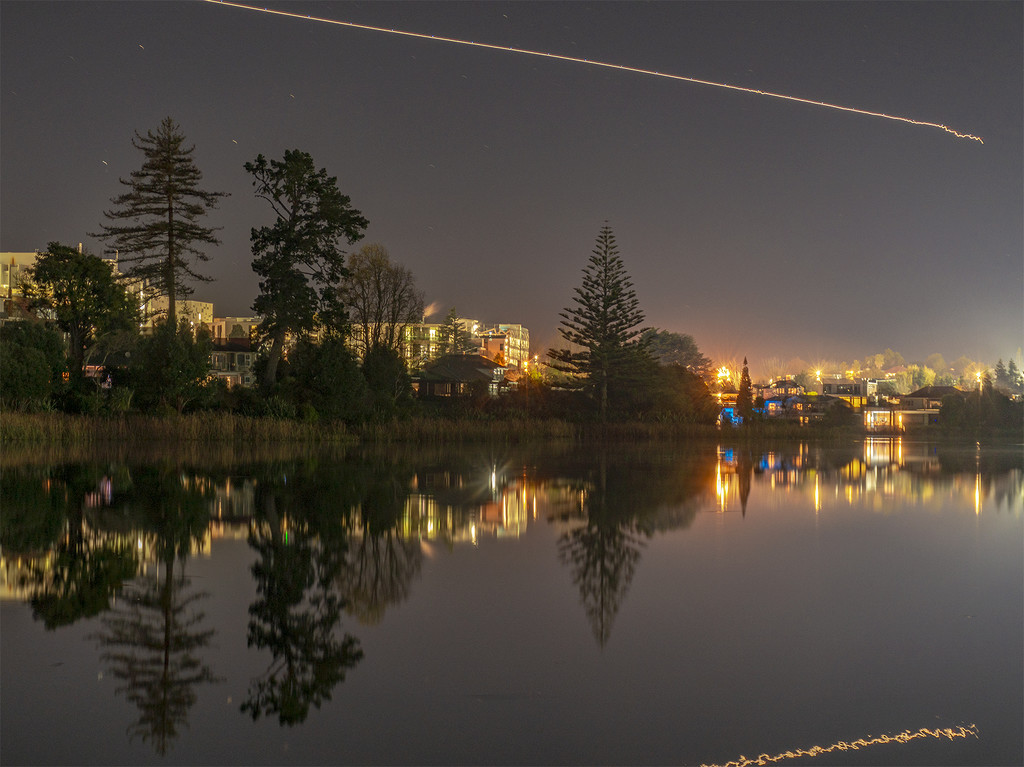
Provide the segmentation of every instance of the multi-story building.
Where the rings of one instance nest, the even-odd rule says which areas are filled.
[[[22,284],[26,277],[26,270],[34,265],[38,252],[8,252],[0,253],[0,292],[5,300],[23,295]]]
[[[226,381],[228,387],[239,386],[250,386],[254,384],[252,368],[256,356],[253,334],[260,321],[260,317],[223,317],[214,319],[210,328],[212,337],[213,350],[211,354],[211,374]]]
[[[197,330],[204,325],[209,329],[214,321],[213,303],[188,299],[177,299],[174,304],[178,323],[187,320]],[[157,318],[166,317],[170,302],[166,296],[155,296],[145,302],[144,317],[144,328],[151,328]]]
[[[828,395],[840,398],[849,403],[854,409],[859,411],[877,396],[878,381],[874,379],[861,379],[853,380],[837,375],[830,375],[820,377],[821,394]]]
[[[501,324],[486,326],[473,318],[457,318],[469,336],[470,353],[482,355],[507,367],[523,369],[529,364],[529,330],[520,324]],[[445,337],[445,323],[415,323],[405,326],[402,341],[402,356],[412,370],[419,370],[425,363],[437,358],[448,351],[448,341]]]

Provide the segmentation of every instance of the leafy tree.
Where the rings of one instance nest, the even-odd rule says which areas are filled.
[[[455,307],[451,307],[448,313],[441,331],[440,354],[461,354],[469,351],[473,348],[471,332],[466,329],[465,324],[458,317]]]
[[[653,398],[651,409],[657,417],[674,421],[709,425],[714,424],[721,408],[713,397],[705,380],[689,369],[676,365],[667,365],[659,368],[651,390]]]
[[[934,353],[925,358],[925,365],[935,371],[938,375],[942,375],[948,373],[948,366],[942,354],[938,353]]]
[[[282,160],[268,160],[261,154],[243,167],[252,176],[256,196],[270,204],[276,218],[274,224],[251,230],[253,269],[260,277],[260,291],[251,308],[263,318],[258,330],[271,341],[262,383],[268,390],[274,383],[288,334],[299,336],[311,333],[317,325],[338,330],[345,324],[345,314],[338,287],[347,275],[344,252],[338,246],[343,237],[349,245],[360,239],[368,223],[358,210],[351,207],[350,198],[339,191],[336,177],[328,176],[325,169],[317,170],[310,155],[298,150],[287,150]]]
[[[1005,434],[1018,440],[1024,437],[1024,402],[1013,401],[1007,396],[993,387],[991,378],[986,374],[982,378],[980,390],[976,388],[964,395],[948,395],[943,398],[940,410],[940,424],[944,430],[964,434],[968,434],[972,437],[995,434]]]
[[[974,370],[979,368],[980,365],[966,356],[962,356],[951,362],[950,366],[952,373],[958,381],[966,381],[967,383],[974,384]]]
[[[69,367],[72,377],[83,379],[85,352],[101,334],[114,331],[135,329],[138,319],[138,312],[134,302],[116,278],[109,264],[95,256],[52,241],[46,253],[39,255],[30,273],[33,281],[25,287],[35,307],[45,307],[55,319],[56,325],[68,335]]]
[[[598,235],[592,255],[583,271],[583,284],[575,289],[574,305],[562,310],[559,332],[570,348],[548,350],[548,355],[553,361],[552,366],[581,380],[598,403],[601,420],[606,421],[609,407],[609,389],[617,382],[629,377],[630,363],[635,363],[637,354],[646,355],[639,338],[641,333],[640,325],[645,317],[616,246],[615,237],[609,225],[605,224]]]
[[[691,335],[672,332],[655,328],[650,328],[642,332],[640,339],[646,346],[649,354],[662,365],[678,365],[702,377],[710,376],[712,361],[701,353],[696,343]]]
[[[141,340],[138,353],[132,359],[133,379],[144,406],[172,406],[180,415],[188,404],[201,396],[209,376],[211,344],[209,332],[203,327],[194,336],[187,320],[182,320],[176,331],[168,322],[159,322],[151,335]]]
[[[192,157],[195,147],[188,145],[179,125],[168,116],[155,131],[149,130],[145,136],[137,132],[131,143],[146,156],[141,169],[132,172],[129,180],[119,180],[130,190],[111,200],[114,207],[103,214],[111,224],[101,224],[102,232],[95,235],[117,250],[120,263],[129,264],[128,276],[145,284],[152,294],[166,296],[168,300],[167,322],[172,328],[177,326],[176,301],[191,294],[194,290],[186,281],[209,281],[213,279],[199,273],[193,262],[205,262],[210,260],[200,246],[220,244],[212,228],[201,225],[201,220],[227,193],[203,191],[199,186],[202,176]]]
[[[753,414],[752,384],[748,368],[748,363],[746,358],[744,358],[736,405],[738,415],[743,419],[743,423],[747,424],[751,421]]]
[[[372,404],[376,413],[383,416],[392,414],[399,403],[412,401],[412,389],[410,377],[407,372],[405,362],[395,349],[384,346],[375,346],[368,351],[363,361],[363,374],[372,399]]]
[[[913,391],[924,387],[934,385],[936,377],[936,372],[926,365],[914,365],[909,366],[909,371],[911,375],[911,387]]]
[[[66,369],[66,364],[63,341],[58,333],[40,321],[5,322],[0,327],[0,401],[4,408],[25,409],[45,408],[50,402],[51,397],[62,388],[62,379]]]
[[[391,263],[387,250],[379,244],[368,244],[348,257],[348,276],[342,284],[342,295],[350,314],[350,321],[361,331],[355,337],[361,357],[365,358],[369,351],[378,347],[400,351],[404,329],[410,323],[419,321],[423,314],[424,300],[422,293],[416,289],[412,272],[403,266]]]
[[[289,375],[282,380],[281,389],[297,406],[311,406],[318,415],[352,422],[361,418],[365,412],[366,385],[355,354],[340,337],[331,336],[318,343],[308,338],[301,340],[289,354]]]

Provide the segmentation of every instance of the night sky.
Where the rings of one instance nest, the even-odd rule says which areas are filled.
[[[990,362],[1016,356],[1024,340],[1023,3],[899,3],[269,2],[267,7],[345,21],[597,60],[785,94],[945,125],[984,138],[983,144],[928,127],[635,73],[280,17],[200,2],[3,2],[0,6],[0,203],[0,250],[35,251],[53,240],[103,249],[94,237],[110,199],[143,158],[130,139],[171,115],[193,144],[206,189],[232,193],[207,222],[223,228],[207,271],[217,282],[199,286],[195,298],[214,301],[216,315],[247,315],[257,291],[249,247],[249,228],[271,223],[269,206],[255,199],[242,164],[260,153],[276,159],[293,147],[310,153],[371,222],[363,243],[378,242],[413,272],[429,303],[487,323],[523,323],[538,353],[557,342],[558,312],[568,305],[602,224],[611,224],[649,325],[690,334],[714,360],[850,360],[891,347],[913,361],[935,352]]]

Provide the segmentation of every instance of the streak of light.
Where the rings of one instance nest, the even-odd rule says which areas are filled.
[[[741,755],[738,759],[721,765],[702,764],[702,767],[746,767],[766,765],[784,760],[807,756],[813,756],[836,751],[850,751],[873,745],[896,743],[904,744],[913,740],[929,737],[953,739],[971,736],[978,737],[977,726],[973,724],[967,727],[935,729],[922,728],[915,732],[908,730],[893,736],[885,735],[860,739],[850,742],[843,741],[827,746],[815,746],[805,749],[798,749],[774,755],[762,754],[756,757],[750,758]]]
[[[805,98],[674,74],[564,55],[519,48],[386,28],[254,6],[222,0],[202,0],[209,3],[268,14],[312,21],[345,27],[486,49],[539,57],[653,76],[747,93],[863,115],[882,118],[918,126],[937,128],[958,138],[973,140],[983,144],[983,139],[976,135],[960,132],[946,125]]]

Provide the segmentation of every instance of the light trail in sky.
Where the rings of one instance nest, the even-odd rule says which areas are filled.
[[[664,78],[758,95],[868,116],[877,117],[918,126],[937,128],[958,138],[973,140],[983,144],[981,137],[967,133],[962,133],[946,125],[804,98],[751,88],[651,70],[564,55],[519,48],[386,28],[254,6],[222,0],[203,0],[209,3],[274,15],[408,37],[551,59]]]
[[[849,742],[843,741],[827,746],[813,746],[806,749],[802,748],[774,755],[762,754],[756,757],[740,757],[723,765],[702,765],[702,767],[761,767],[781,761],[806,756],[812,756],[839,751],[850,751],[873,745],[892,743],[905,743],[922,738],[946,738],[950,740],[972,736],[977,738],[978,732],[976,725],[966,727],[934,729],[922,728],[914,732],[908,730],[893,736],[885,735],[859,739]]]

